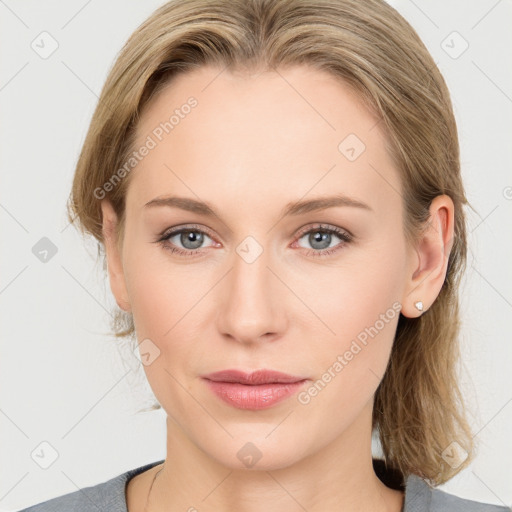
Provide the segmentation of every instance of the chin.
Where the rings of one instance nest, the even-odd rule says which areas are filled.
[[[204,438],[202,442],[202,449],[220,464],[232,470],[270,471],[287,468],[306,456],[303,439],[296,439],[283,429],[280,436],[268,435],[275,426],[271,428],[266,425],[259,433],[255,433],[253,428],[250,433],[238,435],[224,443],[214,443],[210,446],[204,444]]]

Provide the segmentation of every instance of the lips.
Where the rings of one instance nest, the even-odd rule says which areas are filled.
[[[248,374],[242,371],[230,369],[202,376],[209,389],[220,399],[226,403],[239,409],[259,410],[268,408],[290,397],[301,389],[308,379],[303,377],[291,375],[267,369],[258,370]]]
[[[241,370],[229,369],[205,375],[202,377],[215,382],[219,382],[238,383],[248,385],[256,385],[278,383],[286,384],[298,382],[305,380],[305,377],[295,376],[272,370],[265,369],[255,371],[249,374],[242,371]]]

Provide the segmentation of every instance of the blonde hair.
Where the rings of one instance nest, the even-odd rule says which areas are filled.
[[[435,302],[421,317],[413,319],[400,316],[388,368],[376,392],[373,413],[373,428],[377,429],[386,463],[400,471],[403,477],[413,473],[437,485],[445,482],[469,464],[473,456],[473,439],[462,408],[463,402],[455,371],[459,356],[458,337],[460,323],[458,289],[466,261],[466,231],[463,207],[467,202],[461,180],[457,129],[447,86],[428,51],[414,30],[400,14],[382,0],[180,0],[168,2],[153,13],[129,38],[108,75],[78,160],[68,207],[68,219],[97,239],[99,253],[104,251],[101,208],[97,190],[110,200],[120,219],[118,241],[123,237],[125,198],[131,174],[122,179],[106,193],[104,186],[128,159],[133,147],[135,129],[143,109],[159,90],[178,74],[205,65],[214,65],[234,71],[246,71],[304,65],[329,73],[355,90],[362,101],[380,120],[388,138],[389,150],[401,175],[404,212],[404,232],[408,241],[414,244],[429,217],[429,205],[436,195],[447,194],[453,199],[455,210],[455,231],[445,281]],[[134,336],[133,317],[118,309],[112,327],[115,337]],[[470,456],[455,469],[445,462],[441,454],[455,440]]]

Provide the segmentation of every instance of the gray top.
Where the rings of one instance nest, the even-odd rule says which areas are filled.
[[[76,491],[35,505],[17,512],[127,512],[127,508],[125,491],[127,482],[133,477],[165,461],[161,460],[125,472],[105,482]],[[404,486],[400,486],[400,490],[405,490],[404,512],[511,512],[509,507],[487,504],[461,498],[431,487],[422,479],[415,475],[409,475]]]

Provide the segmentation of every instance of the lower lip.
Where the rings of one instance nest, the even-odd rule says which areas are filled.
[[[295,394],[304,384],[306,380],[293,383],[273,383],[257,385],[246,385],[238,383],[218,382],[205,379],[209,387],[220,399],[229,404],[240,409],[260,410],[268,408],[278,403]]]

